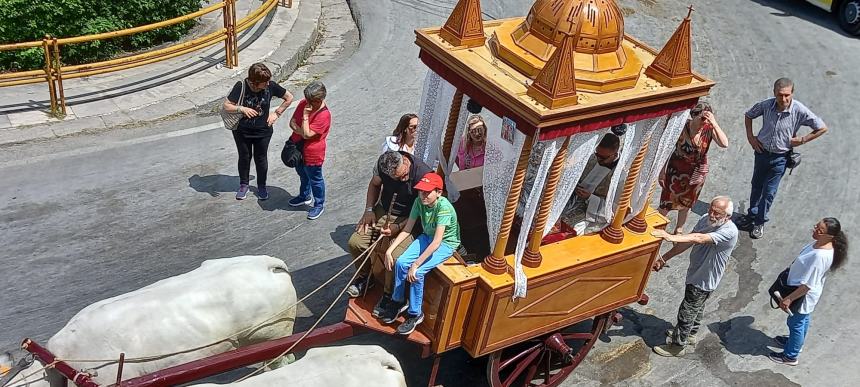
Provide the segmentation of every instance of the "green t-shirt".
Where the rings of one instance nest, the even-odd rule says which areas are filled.
[[[409,217],[411,219],[418,219],[420,216],[420,221],[423,228],[423,233],[433,239],[437,225],[442,225],[446,226],[443,236],[443,243],[455,250],[460,246],[460,233],[456,211],[446,197],[439,197],[433,207],[424,206],[419,196],[414,202]]]

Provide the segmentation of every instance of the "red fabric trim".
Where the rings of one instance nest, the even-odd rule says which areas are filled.
[[[539,140],[545,140],[572,135],[577,133],[597,130],[623,123],[630,123],[638,121],[667,115],[694,107],[699,98],[693,99],[620,113],[584,120],[573,125],[567,124],[543,128],[540,134]],[[420,51],[419,57],[422,62],[448,82],[497,116],[511,118],[516,124],[519,131],[527,135],[535,133],[536,128],[518,116],[474,85],[464,79],[424,50]]]

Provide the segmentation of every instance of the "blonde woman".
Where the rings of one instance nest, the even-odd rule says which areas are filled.
[[[468,121],[468,126],[463,141],[461,141],[457,152],[456,163],[459,169],[462,170],[479,167],[483,166],[485,153],[487,128],[483,118],[479,115],[474,115]]]

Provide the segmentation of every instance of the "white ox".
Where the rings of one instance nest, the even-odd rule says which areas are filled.
[[[204,261],[200,268],[187,273],[162,280],[140,289],[95,303],[81,310],[56,334],[47,342],[46,348],[62,359],[115,359],[124,351],[127,359],[194,350],[144,362],[128,362],[124,365],[123,379],[131,378],[254,343],[287,336],[292,333],[296,312],[296,292],[286,265],[282,260],[268,256],[242,256]],[[37,362],[23,371],[6,386],[38,386],[57,385],[59,375],[52,371],[48,373],[40,372],[26,380],[21,378],[43,367]],[[102,386],[115,382],[117,366],[113,364],[97,368],[94,380]],[[74,369],[88,369],[99,366],[91,363],[69,362]],[[235,336],[237,332],[253,327],[257,328]]]
[[[397,359],[379,346],[371,345],[346,345],[348,346],[312,348],[302,358],[291,364],[252,377],[237,383],[227,384],[232,387],[273,387],[290,386],[315,387],[406,387],[406,381],[401,367]],[[200,384],[192,387],[217,387],[222,386],[217,384]]]

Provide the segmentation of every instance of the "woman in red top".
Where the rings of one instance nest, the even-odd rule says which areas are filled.
[[[291,206],[296,207],[306,205],[312,205],[308,212],[307,218],[313,220],[321,216],[324,210],[325,192],[325,185],[322,170],[322,166],[325,158],[326,140],[331,124],[331,115],[325,103],[326,89],[322,82],[313,81],[304,90],[305,99],[301,100],[298,104],[290,122],[290,126],[293,131],[290,141],[297,143],[302,142],[302,162],[295,167],[300,179],[299,193],[287,203]]]

